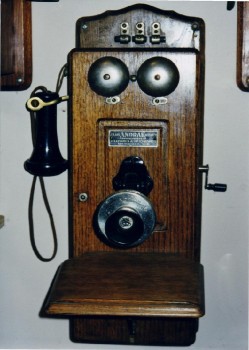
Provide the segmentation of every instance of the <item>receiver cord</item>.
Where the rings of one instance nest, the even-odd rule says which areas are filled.
[[[44,262],[49,262],[54,259],[57,253],[58,247],[57,233],[55,227],[53,215],[50,206],[47,195],[44,180],[42,176],[38,176],[41,188],[43,200],[45,207],[49,217],[52,232],[53,246],[53,251],[51,257],[47,258],[41,255],[37,247],[35,240],[35,235],[33,215],[33,207],[35,191],[36,184],[37,180],[37,176],[34,176],[33,179],[30,193],[28,209],[28,216],[29,226],[30,240],[32,248],[35,254],[38,259]],[[59,93],[64,78],[67,74],[67,63],[61,69],[58,76],[56,87],[56,92]],[[35,144],[36,126],[36,113],[31,111],[30,110],[31,128],[33,146]],[[33,97],[38,90],[42,90],[44,92],[48,91],[45,87],[41,86],[35,88],[30,97]]]

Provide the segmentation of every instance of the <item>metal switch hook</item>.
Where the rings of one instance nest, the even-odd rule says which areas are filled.
[[[65,101],[69,99],[69,96],[67,95],[65,96],[59,97],[59,98],[48,102],[44,102],[41,98],[37,97],[33,97],[28,100],[26,104],[28,110],[30,110],[34,112],[41,110],[44,107],[50,106]]]
[[[226,184],[216,183],[212,184],[208,183],[208,179],[209,165],[202,165],[204,166],[200,166],[199,169],[200,172],[205,173],[205,183],[204,188],[208,190],[212,190],[216,192],[225,192],[227,190],[227,186]]]

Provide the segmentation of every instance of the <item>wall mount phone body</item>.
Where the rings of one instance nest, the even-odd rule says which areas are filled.
[[[205,314],[203,268],[200,262],[200,242],[202,182],[202,152],[203,130],[204,64],[204,22],[198,18],[189,17],[139,4],[116,11],[110,11],[97,16],[79,18],[76,27],[76,47],[68,55],[69,124],[69,216],[70,258],[61,265],[42,308],[41,315],[70,317],[70,338],[77,342],[160,345],[191,345],[195,340],[199,318]]]

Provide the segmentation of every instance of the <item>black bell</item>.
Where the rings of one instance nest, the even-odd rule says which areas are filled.
[[[142,91],[151,96],[155,97],[159,97],[166,96],[173,92],[177,86],[179,82],[179,73],[177,68],[175,64],[170,60],[166,58],[162,57],[154,57],[145,61],[140,67],[137,73],[137,80],[138,84]]]
[[[107,97],[112,97],[118,95],[125,90],[128,85],[129,81],[129,72],[127,67],[120,59],[113,57],[107,56],[99,59],[94,62],[91,66],[88,73],[88,81],[90,86],[93,91],[102,96]]]

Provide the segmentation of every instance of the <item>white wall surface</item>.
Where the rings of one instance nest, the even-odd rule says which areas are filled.
[[[75,22],[79,17],[97,14],[109,9],[119,9],[137,2],[125,0],[105,1],[92,0],[62,0],[54,3],[32,2],[33,22],[33,82],[29,90],[21,92],[1,92],[0,151],[0,213],[5,215],[5,226],[0,231],[0,348],[127,349],[126,346],[75,344],[69,341],[68,320],[39,318],[38,313],[58,265],[68,257],[67,196],[67,177],[65,173],[57,177],[45,179],[58,232],[59,248],[57,256],[53,262],[43,263],[37,260],[30,247],[27,212],[29,194],[32,178],[23,168],[23,163],[31,154],[30,118],[25,108],[25,103],[33,89],[40,84],[54,90],[58,72],[67,59],[68,52],[75,46]],[[210,182],[226,182],[229,190],[225,193],[203,192],[202,247],[201,260],[205,268],[206,315],[201,319],[196,342],[190,349],[247,349],[247,331],[248,223],[249,117],[249,93],[240,91],[236,85],[236,9],[230,12],[226,11],[226,2],[191,2],[145,1],[147,3],[166,10],[173,10],[186,15],[202,17],[206,24],[206,64],[204,164],[210,163]],[[50,229],[41,198],[39,189],[35,201],[35,226],[38,246],[45,255],[49,255],[52,249]],[[58,105],[58,119],[61,150],[65,157],[67,152],[66,103]],[[60,93],[66,94],[66,82]],[[128,349],[136,349],[132,345]]]

